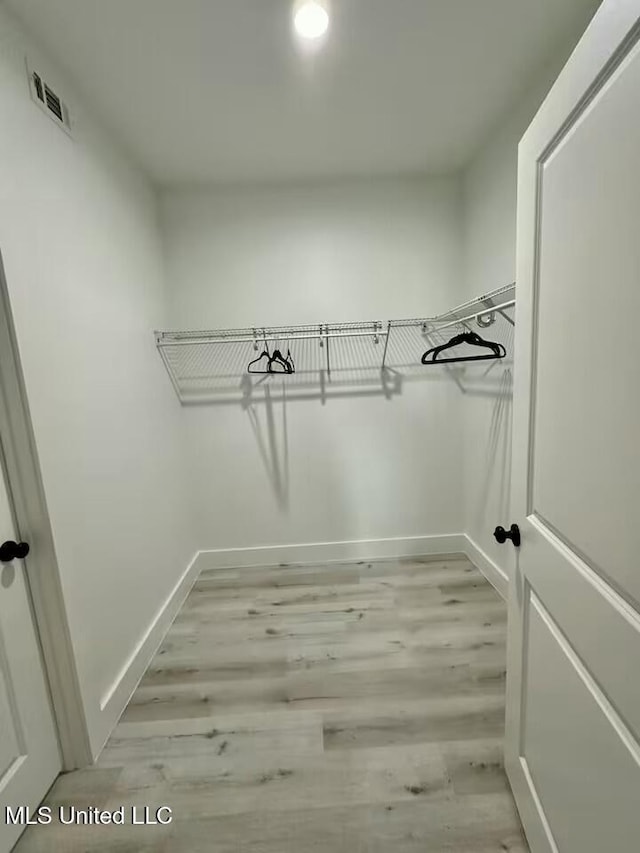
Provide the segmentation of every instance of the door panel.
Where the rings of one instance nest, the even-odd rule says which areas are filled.
[[[587,566],[557,539],[535,517],[530,520],[532,534],[526,541],[527,555],[521,557],[521,562],[526,562],[527,580],[555,621],[570,640],[571,647],[579,659],[588,663],[589,672],[607,695],[615,708],[636,736],[640,739],[640,678],[630,677],[629,660],[640,661],[640,616]],[[625,651],[618,660],[612,660],[611,648]]]
[[[25,827],[6,823],[5,807],[38,806],[61,768],[58,744],[31,608],[23,561],[15,560],[9,563],[0,563],[0,852],[5,853],[11,848]],[[0,469],[0,541],[16,539],[5,482]]]
[[[640,315],[640,286],[634,286],[640,267],[640,181],[636,164],[640,147],[640,124],[637,105],[640,94],[640,46],[636,46],[542,166],[539,191],[541,200],[538,303],[537,376],[534,397],[533,473],[530,511],[545,519],[569,546],[632,601],[640,602],[638,498],[640,487],[637,467],[629,462],[640,435],[640,407],[637,403],[638,365],[637,328]]]
[[[539,600],[531,593],[529,597],[527,646],[528,656],[525,680],[535,684],[546,684],[547,690],[525,690],[522,751],[560,851],[608,850],[614,845],[615,853],[637,853],[640,830],[640,812],[638,808],[638,752],[604,695],[593,681]],[[558,725],[558,716],[562,708],[580,708],[582,712],[567,725]],[[617,779],[616,790],[602,790],[603,779]]]
[[[636,676],[640,652],[640,466],[637,443],[640,432],[640,388],[635,330],[640,313],[640,0],[606,0],[521,143],[519,158],[517,275],[518,299],[514,400],[513,519],[521,526],[522,540],[510,582],[506,765],[532,853],[600,853],[604,849],[636,851],[640,834],[640,679]]]
[[[0,779],[4,778],[21,754],[19,731],[11,701],[13,694],[12,685],[8,684],[9,674],[5,660],[6,656],[4,639],[0,631]]]

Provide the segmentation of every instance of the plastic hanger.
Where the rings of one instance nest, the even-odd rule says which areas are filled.
[[[421,360],[423,365],[489,360],[496,359],[500,359],[506,357],[506,349],[502,344],[485,340],[475,332],[466,332],[452,338],[451,340],[444,344],[433,348],[424,353]],[[446,358],[438,358],[439,354],[464,343],[474,346],[485,348],[491,350],[491,354],[468,356],[461,356]]]
[[[296,367],[294,363],[293,364],[293,359],[291,355],[291,350],[287,346],[287,356],[284,361],[290,368],[289,373],[296,373]]]
[[[287,355],[285,358],[279,349],[274,350],[273,355],[269,351],[266,339],[265,338],[263,351],[259,356],[250,362],[247,368],[247,372],[253,374],[290,374],[295,373],[295,368],[291,354],[290,349],[287,350]],[[266,357],[267,362],[263,369],[254,369],[254,366],[259,364]]]
[[[291,354],[290,350],[288,347],[287,353],[287,357],[286,357],[285,361],[289,366],[291,368],[290,372],[295,374],[295,367]]]
[[[247,373],[260,374],[265,374],[271,372],[270,370],[271,356],[269,352],[267,343],[265,338],[264,345],[264,349],[262,353],[255,359],[250,362],[247,368]],[[267,362],[266,369],[262,370],[253,370],[251,365],[254,365],[261,361],[265,357],[267,358]]]
[[[284,357],[279,349],[276,349],[270,359],[268,366],[268,372],[273,373],[281,373],[290,374],[295,372],[289,349],[287,354],[287,358]],[[275,364],[279,365],[284,369],[274,369]]]

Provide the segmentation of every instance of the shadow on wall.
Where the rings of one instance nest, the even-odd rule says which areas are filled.
[[[478,484],[477,509],[474,521],[477,526],[484,523],[484,510],[489,504],[491,495],[496,496],[493,510],[498,518],[506,518],[509,512],[510,500],[511,419],[512,413],[512,371],[506,368],[503,373],[501,382],[496,395],[487,437],[487,443],[480,480]]]
[[[489,328],[477,330],[483,337],[504,344],[508,357],[499,361],[487,362],[485,367],[478,365],[466,371],[457,381],[462,393],[478,402],[469,406],[467,418],[473,418],[471,450],[475,459],[473,483],[466,486],[473,489],[471,504],[471,530],[477,531],[491,528],[496,519],[508,518],[510,503],[513,379],[514,322],[514,308],[496,316],[495,323]]]
[[[230,341],[223,344],[193,344],[168,347],[167,356],[183,405],[190,408],[221,407],[232,409],[238,407],[246,415],[272,498],[280,511],[286,514],[290,507],[291,484],[289,430],[291,423],[291,407],[303,402],[313,402],[325,407],[331,401],[376,398],[389,402],[402,395],[407,383],[422,383],[432,388],[450,382],[447,373],[441,368],[425,368],[419,360],[430,344],[423,332],[418,328],[397,329],[387,344],[385,335],[332,338],[321,346],[317,339],[269,341],[270,352],[279,349],[285,356],[290,349],[296,373],[290,374],[247,373],[248,364],[259,356],[264,346],[260,340],[258,350],[248,341]],[[300,412],[296,412],[295,422],[300,424]]]
[[[247,413],[265,471],[278,507],[285,512],[289,509],[290,487],[289,454],[287,419],[286,381],[282,381],[281,399],[274,401],[269,383],[264,385],[264,407],[261,413],[254,398],[254,389],[251,377],[245,374],[242,381],[243,391],[242,406]]]

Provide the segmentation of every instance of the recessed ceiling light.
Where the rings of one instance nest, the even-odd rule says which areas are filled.
[[[329,15],[326,3],[319,0],[302,0],[302,2],[297,2],[294,7],[294,26],[297,33],[301,38],[312,40],[319,39],[327,32],[329,25]]]

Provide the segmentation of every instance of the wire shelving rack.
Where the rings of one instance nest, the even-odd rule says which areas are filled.
[[[170,331],[155,332],[156,344],[177,395],[182,403],[197,402],[212,394],[236,390],[252,382],[278,380],[294,386],[315,381],[321,385],[373,381],[379,382],[380,375],[411,369],[427,370],[418,363],[424,350],[448,340],[459,330],[475,328],[481,333],[499,321],[513,327],[516,286],[511,284],[474,299],[436,316],[400,320],[296,325],[275,327],[256,326],[238,329]],[[272,350],[291,351],[297,372],[291,375],[275,373],[265,377],[247,374],[247,365],[266,344]]]

